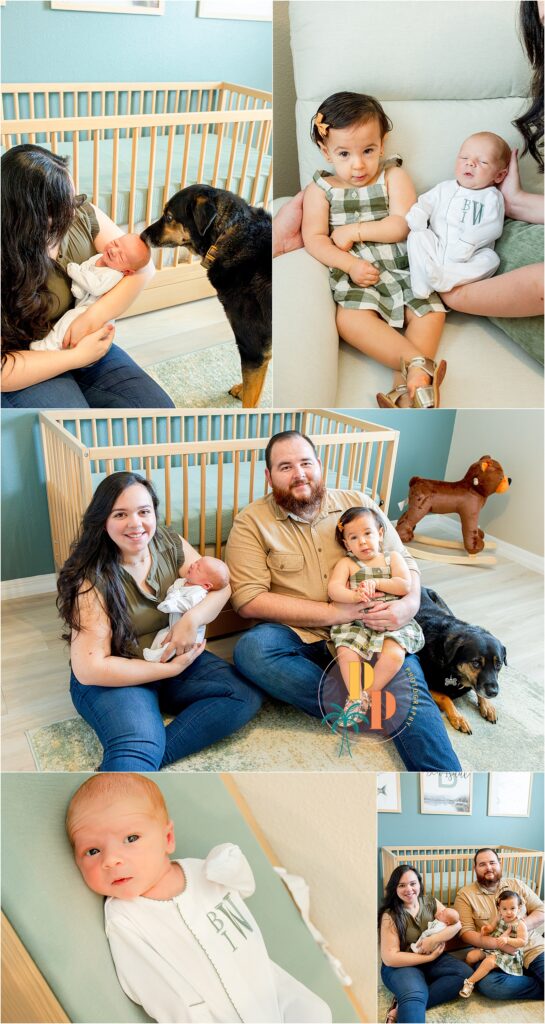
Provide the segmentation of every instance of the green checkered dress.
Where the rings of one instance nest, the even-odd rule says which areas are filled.
[[[512,956],[497,949],[493,951],[497,967],[507,974],[519,976],[523,974],[523,949],[519,949]],[[498,937],[510,926],[500,918],[497,928],[492,933],[492,937]],[[511,935],[515,938],[518,921],[511,924]]]
[[[337,268],[330,268],[330,284],[335,302],[344,307],[356,309],[367,309],[375,311],[392,327],[401,329],[404,325],[404,306],[409,306],[418,317],[431,312],[444,312],[445,308],[434,291],[427,299],[415,298],[410,286],[409,267],[406,242],[385,243],[355,242],[350,251],[352,255],[368,260],[382,272],[377,285],[365,288],[354,283],[347,273]],[[383,219],[389,215],[389,205],[385,174],[388,164],[401,165],[400,157],[391,157],[384,165],[375,184],[358,188],[337,187],[329,184],[328,178],[332,176],[325,172],[317,171],[314,175],[314,182],[325,191],[330,207],[329,225],[331,229],[343,225]]]
[[[417,653],[424,645],[424,636],[418,623],[414,619],[399,629],[392,631],[376,632],[368,627],[360,620],[338,625],[332,627],[330,635],[335,647],[343,646],[354,650],[365,660],[370,660],[373,654],[381,654],[385,637],[391,637],[409,654]],[[382,567],[370,567],[348,552],[347,557],[351,558],[357,567],[356,571],[349,578],[350,589],[356,590],[360,583],[369,579],[388,579],[392,577],[390,556],[385,553],[384,558],[386,564]],[[397,600],[397,595],[383,594],[387,601]]]

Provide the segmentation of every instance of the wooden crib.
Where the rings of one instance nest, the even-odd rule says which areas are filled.
[[[99,481],[119,469],[140,472],[152,481],[158,493],[162,521],[175,528],[203,554],[206,549],[220,557],[235,515],[247,504],[268,492],[265,476],[265,450],[271,434],[294,428],[312,437],[322,461],[327,486],[365,490],[387,514],[398,443],[397,431],[328,410],[196,410],[106,411],[49,411],[40,413],[46,483],[54,557],[57,570],[64,563],[87,506]]]
[[[381,853],[384,891],[394,869],[401,864],[409,864],[415,867],[422,876],[424,891],[431,894],[448,906],[452,906],[457,890],[474,882],[473,860],[476,849],[491,847],[487,842],[466,846],[417,846],[383,847]],[[497,850],[503,875],[507,877],[515,877],[529,886],[537,895],[541,895],[544,853],[533,850],[492,843],[491,848]]]
[[[272,182],[271,134],[272,122],[272,94],[226,82],[205,82],[8,84],[2,86],[3,117],[2,144],[6,150],[19,143],[36,143],[68,157],[77,193],[86,193],[91,201],[130,232],[139,231],[160,215],[167,199],[177,190],[197,181],[238,193],[252,205],[268,205]],[[181,249],[155,252],[157,275],[128,311],[130,316],[215,294],[198,259]]]

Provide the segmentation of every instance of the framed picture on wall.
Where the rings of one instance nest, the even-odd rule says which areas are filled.
[[[532,781],[533,773],[529,772],[489,772],[488,806],[488,816],[517,816],[526,817],[530,815]]]
[[[380,812],[401,813],[400,776],[398,772],[377,772],[377,810]]]
[[[440,773],[426,772],[420,774],[421,814],[430,814],[470,815],[472,811],[472,773],[456,773],[452,772]]]
[[[162,15],[164,11],[164,0],[50,0],[51,9],[89,12],[138,14],[151,15]]]

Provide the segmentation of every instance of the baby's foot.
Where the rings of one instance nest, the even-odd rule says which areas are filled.
[[[461,990],[460,989],[459,995],[464,998],[468,998],[472,995],[474,984],[468,979],[466,979]]]

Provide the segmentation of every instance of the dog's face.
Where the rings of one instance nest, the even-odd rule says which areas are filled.
[[[199,253],[208,247],[204,240],[218,216],[218,204],[219,190],[203,185],[192,185],[178,192],[168,200],[161,218],[143,231],[140,237],[151,247],[168,247],[185,246]]]
[[[506,665],[506,649],[493,635],[481,629],[469,630],[466,626],[463,630],[451,632],[445,639],[444,654],[450,676],[455,676],[461,685],[474,689],[479,696],[490,698],[496,697],[499,691],[498,675],[502,665]]]

